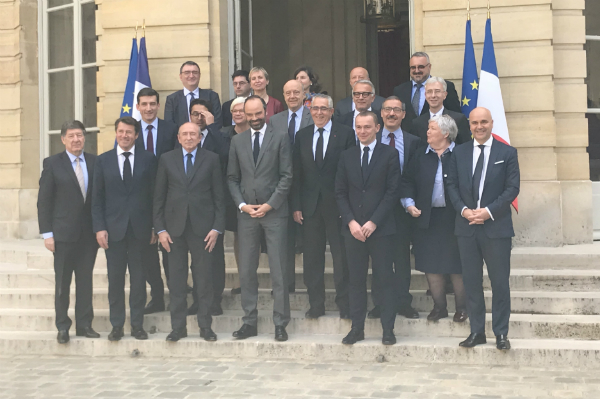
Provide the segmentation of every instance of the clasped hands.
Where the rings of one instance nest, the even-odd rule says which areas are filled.
[[[260,218],[264,217],[267,213],[273,209],[269,204],[265,203],[261,205],[251,205],[247,204],[241,207],[241,211],[242,211],[248,214],[253,218]]]
[[[474,210],[468,209],[464,209],[462,216],[469,221],[469,225],[482,224],[487,220],[490,219],[490,215],[486,208],[479,208]]]
[[[371,221],[366,222],[362,227],[356,220],[352,220],[348,225],[351,233],[354,238],[364,243],[368,237],[370,237],[377,227],[376,224]]]

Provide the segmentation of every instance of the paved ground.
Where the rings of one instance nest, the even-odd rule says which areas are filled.
[[[0,357],[0,398],[283,398],[549,398],[600,398],[600,371],[580,371],[560,369],[521,368],[465,365],[367,363],[333,363],[319,364],[303,362],[283,362],[227,359],[209,360],[129,358],[96,358],[19,356],[11,358]]]

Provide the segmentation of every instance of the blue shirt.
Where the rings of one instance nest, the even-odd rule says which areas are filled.
[[[183,156],[184,170],[187,175],[187,154],[192,154],[191,160],[193,165],[195,164],[195,160],[198,147],[197,147],[190,153],[189,153],[182,147]]]
[[[418,115],[420,115],[422,110],[425,103],[425,84],[423,84],[427,81],[425,80],[422,85],[420,89],[420,94],[419,111]],[[411,103],[412,105],[412,100],[416,91],[417,87],[417,83],[412,80],[411,79],[412,84],[411,97]]]
[[[400,169],[402,173],[404,165],[404,150],[403,135],[403,131],[399,128],[393,133],[395,138],[395,147],[399,153]],[[389,145],[391,140],[389,136],[390,132],[387,128],[383,127],[381,142],[384,144]]]
[[[155,118],[155,119],[152,123],[148,124],[142,120],[141,119],[141,124],[143,137],[144,149],[148,149],[147,143],[148,131],[147,127],[150,125],[153,126],[152,134],[153,136],[153,144],[154,154],[156,155],[157,136],[158,128],[158,118]]]
[[[301,106],[297,111],[293,112],[293,111],[288,109],[288,126],[289,128],[292,117],[292,113],[296,113],[295,122],[295,130],[294,134],[296,134],[300,128],[301,120],[303,113],[304,106]]]

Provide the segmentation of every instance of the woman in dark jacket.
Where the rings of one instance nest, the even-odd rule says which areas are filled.
[[[462,278],[462,270],[457,241],[454,231],[456,213],[446,193],[447,166],[455,145],[454,141],[458,133],[458,129],[453,119],[449,115],[434,116],[429,122],[427,137],[428,146],[420,148],[411,160],[402,178],[403,204],[406,210],[415,220],[413,235],[413,241],[416,269],[425,273],[434,302],[434,308],[428,316],[428,320],[435,321],[448,316],[444,275],[449,273],[454,288],[456,307],[454,322],[463,322],[467,319],[466,306],[466,295]]]

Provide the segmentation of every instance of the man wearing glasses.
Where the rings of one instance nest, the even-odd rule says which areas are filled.
[[[250,95],[251,89],[249,81],[249,76],[248,71],[244,70],[236,70],[232,75],[232,83],[236,97],[234,98],[243,97],[247,97]],[[223,127],[235,125],[235,122],[233,121],[231,111],[230,112],[231,105],[234,99],[231,99],[223,104],[222,109],[222,115]]]
[[[380,110],[372,109],[372,104],[375,98],[375,89],[373,83],[368,80],[360,80],[354,83],[352,95],[356,109],[345,114],[339,118],[339,123],[355,129],[355,118],[360,112],[371,111],[377,116],[380,125],[384,125],[381,117]],[[357,146],[359,144],[358,138],[355,133],[355,142]]]
[[[339,159],[342,151],[355,146],[354,132],[349,127],[330,121],[334,112],[332,98],[321,93],[313,96],[310,112],[314,123],[298,131],[294,145],[293,162],[293,178],[291,202],[295,222],[302,225],[304,243],[303,274],[309,297],[310,308],[306,313],[306,318],[315,319],[325,314],[325,290],[324,277],[326,242],[328,238],[332,254],[336,295],[335,301],[340,312],[340,318],[349,319],[348,270],[345,251],[341,234],[341,221],[334,190],[336,173]]]
[[[198,87],[201,75],[200,68],[198,64],[192,61],[186,61],[180,68],[180,79],[184,87],[183,89],[173,93],[167,97],[165,106],[164,119],[175,123],[179,127],[183,124],[190,121],[189,107],[191,102],[195,99],[203,99],[209,101],[212,107],[212,113],[214,116],[214,121],[209,127],[217,133],[222,127],[222,116],[220,99],[217,93],[210,89],[202,89]]]
[[[411,80],[400,85],[394,88],[393,94],[401,100],[406,106],[406,115],[402,123],[402,130],[409,133],[412,129],[412,124],[414,119],[423,114],[427,114],[429,110],[429,104],[426,102],[425,83],[430,76],[432,66],[428,54],[424,52],[417,52],[412,55],[409,63]],[[447,87],[447,97],[443,102],[444,108],[457,112],[461,112],[459,99],[454,85],[451,81],[446,81]]]

